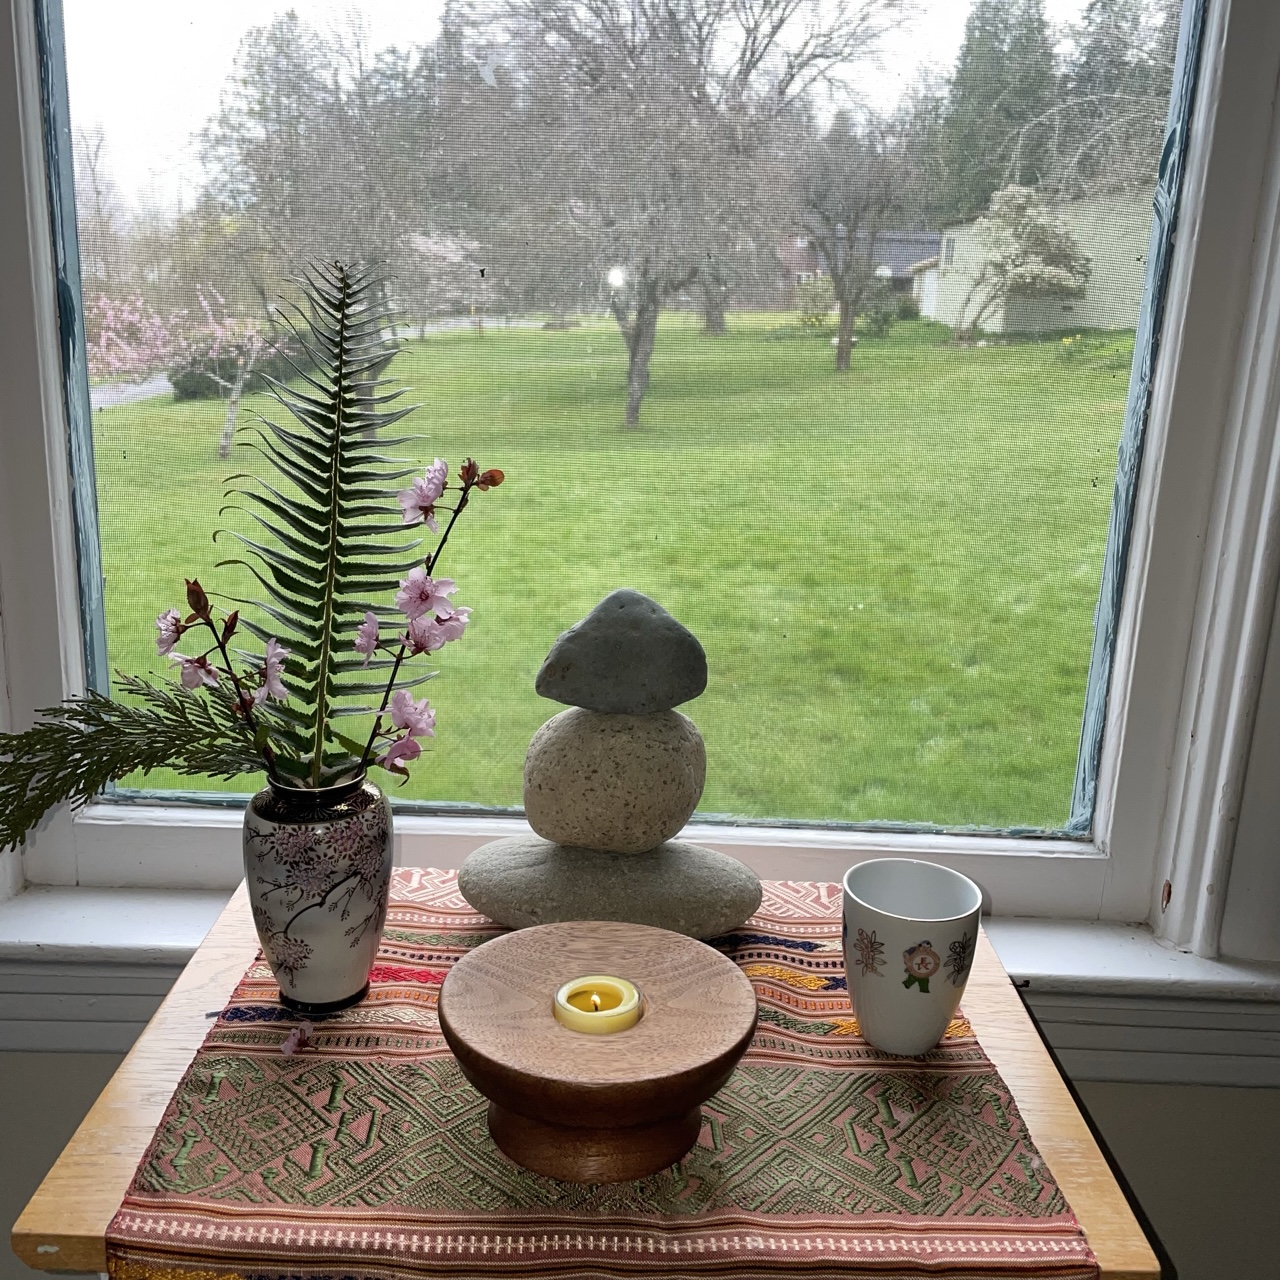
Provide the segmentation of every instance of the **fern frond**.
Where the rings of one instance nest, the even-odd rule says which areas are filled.
[[[263,772],[263,761],[243,722],[226,703],[172,686],[159,686],[137,677],[121,676],[124,692],[141,700],[139,704],[117,702],[95,691],[40,711],[41,721],[21,734],[0,734],[0,849],[20,845],[48,810],[66,801],[79,808],[109,784],[134,772],[166,767],[184,775],[207,775],[226,779]]]
[[[262,416],[241,429],[241,444],[267,461],[273,473],[266,481],[240,474],[229,479],[227,497],[252,520],[252,529],[229,530],[244,558],[225,562],[245,565],[266,594],[255,603],[269,622],[244,621],[249,631],[261,639],[273,634],[291,653],[285,672],[294,714],[277,717],[273,730],[278,768],[309,786],[322,786],[361,765],[332,727],[336,717],[369,712],[369,675],[351,662],[355,627],[370,608],[385,616],[386,606],[369,605],[369,597],[385,597],[422,558],[417,539],[408,542],[395,496],[398,483],[415,470],[387,452],[410,438],[389,439],[389,428],[419,407],[394,403],[404,392],[382,375],[401,345],[394,339],[382,276],[369,267],[315,262],[298,280],[303,306],[289,306],[285,320],[304,354],[290,382],[265,377],[266,391],[289,417],[281,423]],[[417,682],[406,674],[395,686],[407,688]]]

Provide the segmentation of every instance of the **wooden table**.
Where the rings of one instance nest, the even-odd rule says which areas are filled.
[[[14,1226],[13,1251],[31,1268],[64,1272],[103,1272],[106,1268],[105,1234],[172,1094],[210,1027],[209,1012],[222,1009],[258,949],[242,884]],[[1160,1267],[1126,1200],[985,934],[981,935],[963,1006],[979,1039],[1015,1097],[1031,1135],[1085,1231],[1099,1261],[1104,1280],[1155,1280]]]

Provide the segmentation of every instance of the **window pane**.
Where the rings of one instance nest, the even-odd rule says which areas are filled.
[[[438,653],[437,736],[399,798],[518,806],[523,755],[533,731],[558,708],[535,696],[532,677],[555,636],[619,585],[646,591],[690,627],[708,649],[710,686],[687,711],[708,743],[703,812],[749,818],[1061,829],[1068,819],[1135,330],[1143,304],[1152,206],[1181,14],[1175,0],[859,0],[850,7],[762,0],[742,6],[502,0],[482,6],[233,2],[195,8],[134,0],[129,21],[94,0],[63,0],[110,669],[164,674],[152,623],[193,577],[236,598],[257,592],[215,527],[249,528],[242,513],[220,513],[227,474],[261,469],[237,424],[274,411],[259,375],[286,376],[275,300],[308,259],[385,261],[404,347],[389,369],[421,406],[403,425],[423,440],[396,450],[417,465],[472,456],[509,477],[461,521],[441,565],[473,612],[466,636]],[[190,785],[155,773],[142,786]]]

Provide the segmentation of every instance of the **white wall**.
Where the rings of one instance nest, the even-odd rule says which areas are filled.
[[[1196,1086],[1083,1083],[1077,1085],[1086,1105],[1170,1255],[1181,1280],[1270,1280],[1280,1274],[1280,1213],[1276,1209],[1276,1154],[1280,1149],[1280,1090],[1240,1089]]]
[[[0,1053],[0,1225],[3,1229],[3,1244],[0,1248],[0,1280],[33,1280],[36,1274],[14,1257],[8,1246],[11,1226],[121,1060],[119,1054],[25,1053]]]
[[[1277,789],[1280,785],[1280,604],[1279,600],[1268,646],[1238,824],[1221,943],[1223,954],[1280,963],[1280,831],[1275,820]]]

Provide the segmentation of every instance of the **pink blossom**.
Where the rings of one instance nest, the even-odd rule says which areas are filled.
[[[411,737],[434,736],[435,713],[426,698],[416,702],[407,690],[398,690],[393,696],[391,706],[391,717],[394,727],[405,730]]]
[[[471,608],[465,606],[443,612],[439,612],[437,616],[437,629],[446,642],[455,640],[461,637],[468,621]]]
[[[180,681],[183,687],[192,690],[202,686],[217,687],[219,680],[218,672],[209,662],[207,656],[192,658],[172,652],[171,661],[180,664]]]
[[[155,623],[158,633],[156,640],[158,653],[162,656],[168,655],[172,650],[185,629],[182,624],[180,612],[175,608],[170,608],[157,616]]]
[[[391,771],[407,774],[401,762],[410,762],[417,759],[421,754],[421,747],[413,737],[406,735],[391,742],[386,750],[378,759],[378,763]]]
[[[412,655],[437,651],[450,641],[460,638],[467,623],[471,609],[467,607],[442,610],[437,618],[427,615],[411,621],[404,639]]]
[[[456,591],[456,584],[450,579],[433,580],[421,566],[410,571],[407,579],[401,581],[401,589],[395,597],[395,604],[410,620],[417,619],[427,613],[450,607],[447,597]]]
[[[313,1024],[309,1021],[304,1020],[292,1029],[280,1047],[280,1052],[286,1056],[294,1056],[302,1049],[309,1046],[315,1029]]]
[[[404,640],[413,656],[426,652],[433,652],[443,647],[447,638],[441,634],[441,630],[435,618],[428,614],[413,620],[409,624]]]
[[[423,477],[413,479],[412,488],[400,492],[397,496],[403,511],[403,524],[415,523],[423,518],[434,533],[439,531],[434,516],[434,504],[443,494],[448,479],[448,463],[437,457]]]
[[[356,651],[365,655],[365,666],[377,648],[379,637],[379,624],[376,615],[371,611],[366,613],[363,623],[358,626],[354,647]]]
[[[281,677],[284,666],[284,659],[290,655],[291,651],[281,646],[274,637],[267,641],[264,664],[261,672],[263,684],[254,692],[254,703],[260,705],[269,697],[285,702],[289,695]]]

